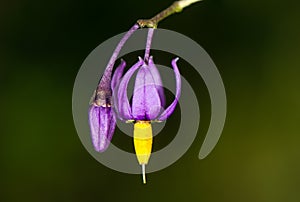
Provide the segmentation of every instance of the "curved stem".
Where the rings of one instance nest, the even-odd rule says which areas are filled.
[[[149,59],[151,45],[154,32],[154,29],[153,28],[149,28],[148,30],[148,34],[147,39],[145,52],[144,59],[147,63]]]
[[[112,72],[115,62],[117,59],[118,55],[125,43],[128,39],[139,27],[138,23],[137,25],[136,23],[123,37],[120,41],[116,48],[115,49],[107,65],[103,75],[99,83],[100,89],[102,85],[103,86],[108,84],[109,82],[110,84]],[[110,87],[110,85],[109,83],[109,87]]]
[[[181,12],[183,8],[184,8],[192,4],[203,0],[178,0],[180,1],[176,1],[170,6],[166,9],[156,15],[150,19],[141,19],[137,21],[140,27],[146,27],[144,26],[151,28],[157,28],[157,26],[159,22],[172,14],[176,13],[177,12]]]

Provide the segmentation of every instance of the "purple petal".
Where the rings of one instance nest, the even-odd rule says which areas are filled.
[[[112,79],[111,85],[112,91],[113,97],[112,95],[113,100],[113,104],[112,105],[117,114],[119,114],[118,109],[117,107],[114,107],[118,105],[118,100],[116,95],[115,97],[115,95],[117,91],[118,90],[115,90],[119,84],[125,67],[126,66],[126,62],[123,60],[121,60],[121,64],[119,65],[115,71],[113,76]]]
[[[156,118],[160,112],[161,106],[160,98],[156,87],[154,79],[149,69],[149,66],[143,65],[138,72],[136,78],[133,96],[132,105],[132,116],[133,116],[135,120],[152,120]]]
[[[116,69],[113,75],[111,83],[111,89],[114,90],[115,88],[119,83],[123,73],[124,69],[126,65],[126,62],[123,60],[122,59],[120,64]]]
[[[116,123],[116,119],[113,111],[111,107],[107,107],[97,106],[92,105],[89,110],[89,120],[91,136],[93,145],[95,150],[99,152],[101,152],[105,151],[108,147],[110,143],[115,129]]]
[[[159,72],[156,67],[153,61],[153,58],[152,55],[149,59],[149,69],[153,77],[160,99],[162,108],[163,107],[165,106],[165,98],[163,86],[161,78]]]
[[[178,102],[179,96],[180,98],[181,86],[181,78],[180,73],[177,66],[176,62],[177,62],[179,58],[177,58],[172,61],[172,65],[174,70],[176,82],[176,93],[174,101],[171,104],[159,117],[158,120],[161,121],[166,120],[173,112]]]
[[[114,106],[116,106],[119,113],[119,118],[123,120],[131,120],[132,118],[131,109],[127,95],[127,87],[130,79],[134,73],[144,62],[140,57],[139,60],[134,66],[133,66],[129,69],[123,77],[121,81],[117,90],[117,94],[114,96],[117,96],[118,104]]]

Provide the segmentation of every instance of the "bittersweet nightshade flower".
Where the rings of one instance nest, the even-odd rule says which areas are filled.
[[[137,30],[139,26],[136,23],[124,36],[116,48],[107,66],[95,92],[93,96],[90,104],[91,104],[89,111],[89,121],[92,143],[96,151],[101,152],[105,151],[108,147],[110,143],[115,130],[116,122],[116,117],[114,112],[112,108],[113,103],[112,100],[112,94],[111,85],[115,85],[116,82],[120,79],[121,75],[115,77],[114,83],[111,82],[112,70],[118,55],[122,47],[130,36]],[[118,69],[125,67],[125,62],[121,60],[121,63]]]
[[[121,80],[118,87],[114,89],[114,94],[115,106],[118,116],[121,120],[130,122],[131,121],[141,120],[150,121],[163,121],[167,119],[173,112],[175,108],[178,101],[180,95],[181,81],[180,74],[176,63],[178,58],[174,59],[171,64],[172,64],[174,70],[176,82],[176,93],[175,98],[171,105],[162,112],[162,103],[164,103],[164,99],[163,88],[162,84],[158,83],[161,79],[152,57],[150,57],[148,63],[141,58],[139,58],[139,61],[128,70]],[[127,96],[127,88],[129,81],[137,69],[138,71],[136,78],[131,107]],[[122,72],[124,68],[119,68],[115,69],[118,74]],[[113,81],[115,76],[117,74],[114,74]]]
[[[153,61],[153,58],[149,56],[151,43],[154,30],[157,26],[159,22],[174,13],[179,12],[184,8],[192,4],[202,0],[179,0],[174,2],[171,6],[156,15],[150,19],[140,19],[124,36],[116,48],[109,62],[94,94],[91,101],[91,105],[89,111],[89,120],[92,142],[95,150],[99,152],[105,151],[108,147],[111,141],[116,125],[116,116],[123,121],[134,123],[134,146],[138,161],[142,167],[143,179],[144,183],[146,182],[145,175],[145,166],[149,160],[152,148],[152,130],[151,123],[163,121],[167,119],[173,112],[178,102],[180,96],[181,84],[181,77],[176,63],[178,58],[172,60],[172,66],[175,74],[176,86],[176,92],[174,101],[164,111],[165,105],[165,99],[162,82],[158,71]],[[122,76],[126,63],[122,60],[120,65],[115,71],[112,79],[112,72],[115,62],[120,51],[126,41],[139,27],[141,28],[146,27],[150,28],[148,34],[144,59],[140,58],[138,62],[129,69],[123,77]],[[138,69],[133,93],[132,104],[130,105],[127,95],[127,87],[130,79]]]
[[[180,96],[181,82],[180,74],[176,63],[178,58],[174,59],[172,62],[172,66],[174,70],[176,83],[176,92],[174,101],[164,111],[163,109],[165,101],[163,87],[159,73],[153,61],[153,56],[149,57],[149,53],[153,32],[154,29],[149,29],[145,55],[144,59],[140,58],[138,62],[130,68],[122,78],[118,84],[113,86],[114,106],[119,118],[124,121],[134,123],[134,144],[135,150],[139,164],[142,165],[144,184],[145,182],[145,166],[149,160],[152,148],[152,131],[151,122],[158,121],[164,121],[172,114],[178,102]],[[137,69],[138,71],[136,76],[132,102],[131,106],[127,96],[127,89],[129,81]],[[116,83],[125,68],[121,66],[116,70],[112,80]]]

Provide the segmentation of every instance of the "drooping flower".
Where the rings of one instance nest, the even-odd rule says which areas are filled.
[[[178,58],[172,60],[172,66],[175,74],[176,86],[176,92],[174,101],[164,110],[163,110],[165,102],[162,82],[158,71],[153,61],[153,56],[149,57],[149,52],[154,29],[149,29],[145,55],[145,59],[139,58],[138,62],[129,69],[121,79],[119,83],[117,81],[123,73],[124,67],[122,66],[116,69],[115,73],[112,79],[113,87],[112,85],[115,110],[121,120],[134,123],[134,147],[139,164],[142,166],[143,178],[145,184],[145,166],[149,160],[152,148],[152,131],[151,122],[156,121],[164,121],[172,114],[178,102],[180,96],[181,82],[180,74],[176,63]],[[127,95],[127,90],[128,84],[136,70],[137,72],[132,100],[132,104],[130,105]]]
[[[121,79],[118,87],[114,87],[114,105],[118,114],[118,118],[124,121],[130,122],[139,120],[150,121],[163,121],[167,119],[173,112],[178,102],[180,96],[181,82],[180,74],[176,63],[177,63],[178,58],[172,60],[172,66],[174,70],[176,83],[176,93],[174,101],[164,110],[162,110],[164,101],[164,97],[163,88],[160,77],[159,73],[153,61],[152,55],[146,63],[141,57],[136,64],[131,67]],[[131,105],[129,104],[129,100],[127,96],[127,88],[129,81],[132,77],[136,70],[138,70],[136,78],[135,83],[132,101]],[[113,83],[117,78],[114,76],[122,74],[124,67],[118,67],[115,72],[118,73],[113,75]]]
[[[110,143],[115,130],[116,122],[116,117],[114,112],[112,108],[112,92],[111,87],[112,83],[111,80],[113,67],[120,51],[123,46],[128,39],[139,27],[136,23],[123,37],[113,53],[101,79],[95,92],[91,100],[89,111],[89,121],[91,137],[93,146],[96,151],[101,152],[105,151],[108,147]],[[123,60],[118,68],[119,69],[125,68],[125,63]],[[121,75],[115,77],[114,82],[116,82],[120,79]]]

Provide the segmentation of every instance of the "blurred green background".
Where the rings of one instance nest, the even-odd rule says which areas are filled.
[[[1,119],[0,154],[1,158],[0,175],[0,201],[170,201],[177,201],[280,202],[284,201],[299,202],[300,166],[299,132],[300,108],[299,81],[300,69],[300,22],[299,1],[273,1],[207,0],[190,7],[160,23],[160,27],[176,31],[186,35],[199,43],[210,55],[219,69],[225,85],[228,99],[228,111],[226,123],[221,139],[211,154],[205,160],[199,160],[197,156],[209,122],[209,113],[204,109],[198,137],[186,154],[173,165],[159,172],[148,174],[148,184],[144,186],[139,175],[132,175],[116,172],[105,167],[92,158],[80,142],[73,124],[71,103],[73,85],[77,72],[87,55],[102,42],[115,35],[128,30],[137,19],[150,17],[171,4],[172,0],[90,1],[79,1],[63,0],[59,1],[14,0],[0,2],[0,59]],[[209,96],[197,94],[199,98]],[[197,82],[192,85],[197,89]]]

